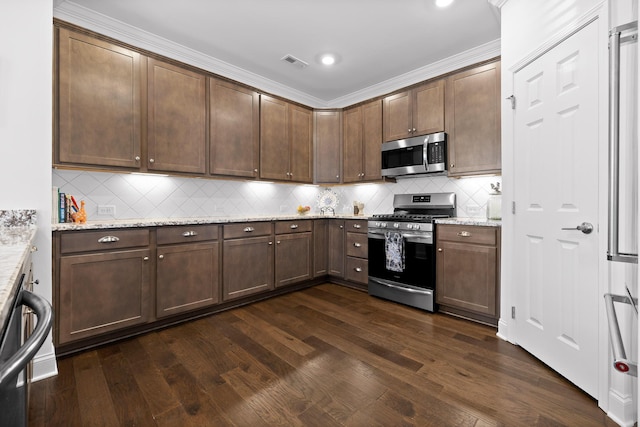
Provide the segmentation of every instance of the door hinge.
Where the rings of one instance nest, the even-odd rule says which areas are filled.
[[[516,214],[516,202],[514,201],[512,201],[512,214]]]
[[[516,310],[515,306],[512,306],[511,309],[511,318],[514,319],[516,318]]]
[[[505,99],[512,101],[511,102],[511,107],[514,111],[516,107],[516,97],[514,95],[511,95]]]

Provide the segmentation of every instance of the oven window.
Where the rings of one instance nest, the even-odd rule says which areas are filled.
[[[414,166],[423,165],[423,147],[421,146],[409,147],[400,149],[388,150],[382,152],[382,169],[388,169],[400,167]]]
[[[405,269],[401,272],[390,271],[386,269],[386,261],[384,245],[384,238],[374,238],[370,237],[368,240],[369,260],[368,264],[369,272],[369,276],[399,283],[411,285],[423,288],[435,289],[435,259],[434,246],[430,244],[410,242],[405,241]]]

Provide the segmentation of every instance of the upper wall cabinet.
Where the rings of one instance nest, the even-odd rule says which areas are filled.
[[[259,163],[259,94],[250,89],[214,78],[209,78],[210,96],[210,174],[257,178]]]
[[[315,183],[341,183],[341,177],[342,129],[342,113],[339,111],[314,111],[314,140],[315,152],[314,156],[315,164]]]
[[[54,161],[57,165],[66,163],[139,169],[141,161],[141,84],[142,58],[138,53],[91,37],[60,28],[58,42],[57,81],[57,143],[54,150]]]
[[[148,59],[148,117],[147,134],[148,150],[147,169],[153,171],[169,171],[204,174],[206,170],[206,77],[202,74],[153,59]]]
[[[383,99],[384,106],[383,110],[384,114],[384,141],[390,141],[444,131],[444,80],[438,80],[433,82],[427,83],[406,91],[386,97]]]
[[[260,178],[269,179],[310,183],[312,179],[311,153],[312,149],[312,111],[272,97],[262,95],[260,99],[261,110],[260,117]]]
[[[381,179],[381,156],[380,152],[382,141],[382,102],[378,100],[370,102],[354,108],[346,109],[344,113],[344,129],[343,133],[344,143],[343,183]]]
[[[448,135],[448,148],[449,176],[459,176],[489,173],[499,173],[501,169],[501,144],[500,85],[500,62],[494,62],[452,75],[446,79],[446,131]]]

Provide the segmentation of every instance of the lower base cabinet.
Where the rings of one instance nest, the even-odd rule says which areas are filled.
[[[275,288],[296,284],[312,278],[313,246],[313,234],[312,236],[313,225],[312,221],[305,220],[303,221],[280,221],[275,223],[275,238],[276,242],[275,249]]]
[[[149,262],[151,253],[148,249],[140,249],[113,252],[64,256],[60,261],[60,279],[58,293],[58,309],[56,313],[58,320],[58,343],[63,344],[128,327],[146,323],[150,318],[150,281],[151,263]]]
[[[271,223],[243,223],[224,226],[223,261],[223,300],[226,301],[274,289],[274,240]]]
[[[437,280],[436,300],[440,307],[440,311],[450,313],[495,326],[499,316],[499,254],[500,228],[494,227],[451,225],[437,225],[436,234],[436,248]]]

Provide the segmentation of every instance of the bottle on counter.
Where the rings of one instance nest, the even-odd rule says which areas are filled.
[[[500,183],[498,182],[495,184],[491,184],[492,191],[489,196],[487,203],[486,213],[487,219],[496,220],[501,219],[501,196]]]

